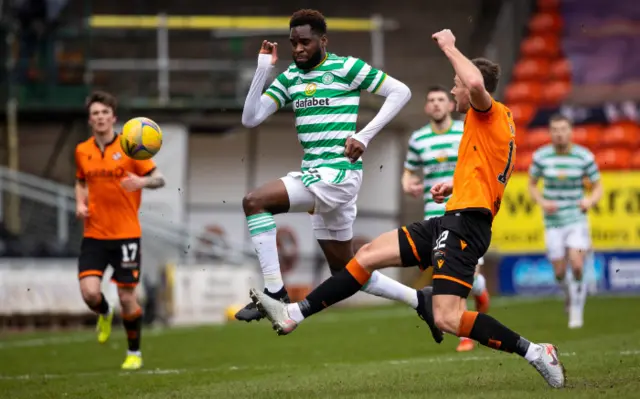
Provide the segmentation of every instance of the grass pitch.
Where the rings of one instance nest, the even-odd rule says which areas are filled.
[[[266,321],[250,324],[233,322],[223,326],[144,330],[143,335],[144,370],[136,372],[120,372],[119,367],[124,358],[126,343],[122,329],[117,326],[108,344],[99,345],[93,332],[17,334],[0,336],[0,398],[106,398],[110,399],[223,398],[428,398],[636,398],[640,397],[640,298],[612,297],[595,297],[588,300],[584,329],[569,331],[562,304],[559,300],[532,301],[504,298],[495,298],[490,314],[534,342],[552,342],[558,346],[567,369],[568,387],[562,390],[550,389],[536,371],[518,356],[495,352],[481,347],[466,353],[455,353],[456,338],[448,335],[440,346],[433,342],[427,328],[414,312],[402,307],[339,310],[330,309],[307,321],[290,336],[277,337]]]

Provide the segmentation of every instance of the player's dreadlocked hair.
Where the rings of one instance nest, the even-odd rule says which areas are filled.
[[[290,20],[290,29],[296,27],[307,25],[309,25],[315,34],[322,35],[326,34],[327,28],[326,22],[323,14],[316,10],[310,9],[302,9],[295,12],[292,16]]]
[[[479,69],[483,77],[485,89],[490,93],[494,93],[497,88],[501,73],[500,67],[498,64],[491,61],[485,58],[476,58],[471,61]]]

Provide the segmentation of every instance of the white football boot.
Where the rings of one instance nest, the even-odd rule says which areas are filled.
[[[560,388],[564,387],[566,379],[566,373],[563,364],[559,361],[557,348],[554,345],[547,343],[538,344],[542,349],[539,357],[529,363],[540,373],[540,374],[551,387],[556,388]]]
[[[295,330],[298,325],[295,321],[290,318],[287,308],[288,304],[277,300],[259,291],[252,288],[250,291],[250,296],[260,312],[271,321],[273,328],[277,333],[279,335],[286,335]]]

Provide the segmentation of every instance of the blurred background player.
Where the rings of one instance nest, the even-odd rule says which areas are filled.
[[[164,186],[164,179],[152,160],[133,160],[122,153],[117,134],[114,130],[116,103],[116,98],[106,92],[95,92],[86,100],[92,134],[91,138],[77,145],[75,153],[76,165],[76,216],[84,220],[84,234],[78,264],[79,272],[78,276],[82,297],[89,308],[98,314],[97,330],[99,343],[105,343],[110,336],[113,311],[101,291],[102,276],[109,264],[113,269],[112,281],[116,284],[121,307],[123,323],[128,339],[127,357],[122,365],[122,369],[139,369],[142,365],[142,356],[140,350],[142,311],[136,296],[135,288],[140,278],[140,246],[141,228],[138,216],[141,199],[141,188],[155,189]]]
[[[549,126],[551,137],[551,143],[542,147],[535,151],[529,172],[529,190],[533,199],[543,208],[547,255],[553,266],[557,281],[562,287],[566,300],[566,309],[569,314],[568,328],[580,328],[583,324],[583,316],[587,293],[587,286],[584,277],[584,262],[591,249],[590,230],[586,214],[601,198],[603,191],[598,167],[590,150],[572,142],[572,125],[569,119],[561,115],[555,115],[550,119]],[[584,186],[585,177],[592,183],[591,195],[585,195]],[[567,263],[571,264],[572,280],[567,282]],[[543,179],[544,187],[542,193],[538,187],[538,180]]]
[[[319,11],[303,9],[294,13],[290,20],[290,38],[293,62],[286,71],[280,74],[262,95],[262,89],[270,72],[277,60],[277,43],[263,42],[258,59],[258,66],[243,108],[242,121],[247,128],[257,126],[282,107],[293,103],[297,131],[304,153],[300,172],[292,172],[282,178],[269,182],[250,193],[242,201],[250,234],[261,266],[264,279],[264,293],[275,299],[289,302],[288,295],[283,283],[277,251],[275,215],[288,212],[310,212],[314,233],[333,273],[343,269],[353,256],[352,242],[354,221],[357,213],[356,202],[362,181],[362,155],[370,141],[398,113],[412,96],[408,86],[356,58],[340,56],[327,52],[327,26],[323,15]],[[404,302],[416,310],[421,309],[417,292],[380,273],[379,272],[363,290],[374,295]],[[361,90],[387,97],[377,115],[361,131],[356,133],[356,123]],[[250,302],[236,314],[236,319],[249,322],[263,318],[254,303]]]
[[[429,124],[414,132],[411,136],[405,163],[405,169],[402,178],[402,186],[405,193],[424,200],[424,220],[444,215],[446,203],[450,197],[445,198],[444,202],[438,204],[434,201],[430,190],[434,185],[452,180],[458,157],[458,150],[463,133],[464,121],[453,120],[452,115],[455,105],[451,99],[447,90],[441,86],[432,86],[427,93],[427,99],[424,109],[429,119]],[[471,294],[474,296],[477,311],[483,313],[488,312],[489,302],[489,296],[486,287],[486,280],[480,272],[480,266],[484,263],[483,258],[479,258]],[[469,351],[475,347],[474,340],[462,336],[456,351]]]

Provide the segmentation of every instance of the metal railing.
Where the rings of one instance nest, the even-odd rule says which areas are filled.
[[[75,193],[72,187],[61,184],[22,172],[11,170],[5,167],[0,167],[0,219],[6,224],[12,218],[19,218],[11,224],[19,227],[15,233],[20,236],[30,236],[53,243],[61,247],[79,247],[82,234],[82,223],[75,218]],[[144,240],[142,246],[146,258],[151,259],[157,264],[166,264],[172,262],[179,262],[183,264],[197,262],[199,256],[206,256],[210,262],[217,260],[227,263],[247,263],[248,259],[255,259],[255,254],[245,247],[245,243],[224,243],[219,237],[191,230],[185,225],[177,225],[164,220],[159,216],[146,211],[140,218],[144,236],[151,238]],[[9,211],[4,201],[10,196],[17,197],[18,208]],[[208,251],[198,244],[204,241],[208,243]],[[198,253],[193,249],[200,247]]]
[[[93,33],[108,30],[128,31],[132,30],[155,31],[157,54],[156,58],[93,58],[88,61],[89,82],[93,73],[104,71],[144,71],[157,73],[156,80],[158,105],[167,106],[171,100],[171,84],[170,73],[177,71],[200,72],[224,72],[235,71],[238,86],[247,86],[245,70],[255,70],[255,60],[216,60],[208,58],[198,59],[175,59],[170,57],[170,44],[169,31],[211,31],[211,40],[217,39],[249,37],[268,34],[279,36],[288,35],[288,17],[222,16],[173,16],[164,14],[152,15],[125,16],[121,15],[94,15],[88,18],[88,25]],[[369,32],[371,37],[371,61],[374,67],[384,68],[384,31],[397,29],[397,22],[383,18],[379,15],[374,15],[369,18],[333,18],[328,21],[333,32]],[[241,96],[246,95],[245,90],[237,90]],[[241,105],[242,97],[235,100]]]

